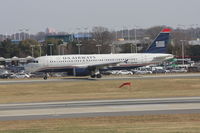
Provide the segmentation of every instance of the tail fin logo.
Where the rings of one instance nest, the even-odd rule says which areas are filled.
[[[165,47],[165,41],[156,41],[156,46],[157,48],[164,47]]]

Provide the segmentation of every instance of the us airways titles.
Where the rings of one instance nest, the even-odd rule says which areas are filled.
[[[97,58],[94,56],[73,56],[71,57],[63,57],[63,59],[75,60],[76,59],[92,59],[90,60],[95,59]]]

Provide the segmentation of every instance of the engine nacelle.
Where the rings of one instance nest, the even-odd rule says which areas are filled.
[[[74,68],[72,69],[67,72],[69,74],[67,75],[78,76],[87,76],[91,74],[91,73],[88,69],[82,68]]]

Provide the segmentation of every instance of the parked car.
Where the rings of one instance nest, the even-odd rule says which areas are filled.
[[[31,78],[43,78],[44,77],[44,73],[40,72],[37,72],[29,74]]]
[[[110,73],[114,75],[119,74],[119,70],[113,70],[109,72],[112,72]]]
[[[171,72],[178,73],[186,73],[187,71],[187,69],[181,68],[179,69],[172,69]]]
[[[4,69],[0,69],[0,78],[6,79],[4,78],[9,78],[10,74],[10,72],[9,71]]]
[[[10,74],[0,74],[0,78],[2,79],[6,79],[9,78]]]
[[[119,70],[117,74],[126,75],[132,75],[133,73],[133,72],[126,70],[120,70],[120,72]]]
[[[152,72],[147,70],[136,70],[135,69],[134,74],[152,74]]]
[[[25,69],[24,68],[23,66],[9,66],[6,68],[12,72],[18,73],[19,72]]]
[[[101,73],[104,75],[111,75],[112,73],[112,71],[102,71]]]
[[[166,73],[166,70],[162,69],[156,69],[153,71],[151,72],[155,74],[156,73]]]
[[[19,78],[17,79],[24,78],[30,78],[30,76],[28,74],[24,73],[18,73],[16,74],[12,74],[11,73],[10,78]]]

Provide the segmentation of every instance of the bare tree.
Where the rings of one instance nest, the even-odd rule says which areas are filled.
[[[110,53],[110,48],[109,44],[113,44],[112,43],[114,39],[114,37],[113,33],[109,32],[109,30],[107,28],[103,27],[94,27],[92,30],[94,40],[96,41],[97,45],[101,45],[101,53]]]
[[[146,30],[146,36],[147,36],[151,39],[153,39],[151,40],[155,39],[158,34],[165,26],[154,26],[156,27],[152,27]]]
[[[185,49],[189,49],[188,40],[189,40],[189,36],[187,36],[186,32],[184,32],[181,30],[174,30],[172,33],[171,37],[173,38],[171,38],[172,42],[172,47],[171,51],[172,49],[172,54],[176,55],[177,56],[182,56],[182,41],[184,41],[183,44],[184,42],[184,47],[185,55],[188,55],[189,53],[189,51]]]

